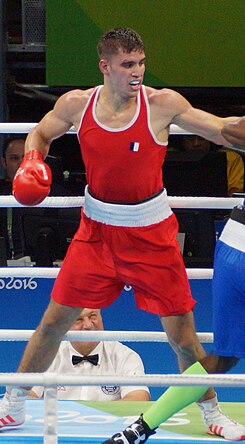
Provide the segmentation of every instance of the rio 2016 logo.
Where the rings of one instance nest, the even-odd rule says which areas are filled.
[[[4,289],[9,290],[27,290],[27,289],[31,290],[35,290],[37,287],[37,282],[32,278],[24,278],[6,277],[8,278],[0,279],[0,290]]]
[[[5,278],[1,278],[0,281],[0,290],[6,289],[7,290],[34,290],[37,288],[38,284],[34,278],[23,278],[7,277]],[[131,291],[132,289],[133,288],[129,285],[125,285],[124,287],[124,291]]]

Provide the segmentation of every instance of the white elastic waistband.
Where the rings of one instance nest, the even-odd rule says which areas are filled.
[[[245,252],[245,225],[236,221],[232,219],[229,219],[226,224],[223,230],[219,239],[226,244],[240,251]]]
[[[165,188],[160,194],[153,198],[144,202],[136,204],[121,204],[107,203],[96,199],[89,194],[87,186],[85,192],[84,212],[87,217],[102,223],[115,226],[121,226],[136,227],[152,225],[161,221],[169,217],[172,213],[172,211],[168,203],[167,194]]]

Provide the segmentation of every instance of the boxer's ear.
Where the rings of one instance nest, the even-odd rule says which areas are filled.
[[[105,75],[107,75],[109,71],[108,68],[108,60],[106,59],[101,59],[99,62],[99,68],[101,72]]]

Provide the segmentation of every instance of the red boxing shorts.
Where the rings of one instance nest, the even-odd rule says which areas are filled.
[[[90,218],[83,212],[80,226],[68,250],[60,271],[54,285],[51,296],[57,303],[83,308],[103,308],[113,303],[120,294],[126,284],[133,287],[137,308],[162,316],[166,316],[183,314],[192,310],[195,302],[192,296],[183,260],[177,239],[178,223],[174,214],[170,209],[170,214],[164,220],[145,226],[118,226],[100,222]]]

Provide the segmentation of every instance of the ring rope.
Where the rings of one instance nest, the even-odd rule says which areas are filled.
[[[128,331],[70,331],[63,337],[63,341],[98,341],[110,341],[133,342],[168,342],[167,336],[165,332]],[[35,330],[20,330],[0,329],[0,341],[28,341],[31,337]],[[200,342],[211,343],[213,342],[213,333],[205,332],[197,333],[199,338]]]
[[[19,277],[40,278],[56,278],[60,270],[60,267],[13,267],[10,266],[6,267],[0,267],[0,278],[6,278],[15,277],[15,278]],[[192,269],[186,269],[187,275],[189,279],[212,279],[213,275],[213,269],[205,269],[194,268]],[[1,288],[1,281],[0,283],[0,290]]]
[[[60,197],[47,197],[39,204],[34,207],[38,207],[51,208],[78,207],[82,207],[84,204],[84,196],[73,196],[75,197],[67,196],[64,196]],[[13,208],[24,207],[26,206],[21,204],[11,195],[7,196],[0,196],[0,207],[11,207]]]
[[[182,208],[195,209],[199,208],[204,209],[233,209],[235,206],[242,205],[244,198],[238,198],[226,197],[222,198],[218,197],[196,197],[174,196],[169,196],[168,201],[171,208]],[[84,196],[75,196],[73,197],[69,196],[63,197],[47,197],[39,204],[34,207],[54,208],[75,207],[82,207],[84,204]],[[11,195],[7,196],[0,196],[0,207],[13,207],[11,208],[20,207],[24,207],[26,206],[21,204]]]
[[[61,268],[57,267],[13,267],[9,266],[7,267],[0,267],[0,278],[9,278],[13,277],[18,278],[22,277],[37,278],[56,278]],[[1,286],[0,284],[0,288],[1,290]],[[33,288],[34,290],[34,286],[33,284]],[[30,289],[30,284],[29,287]]]
[[[184,385],[207,386],[221,386],[238,387],[245,386],[245,374],[240,374],[232,375],[228,374],[222,375],[213,374],[203,375],[180,375],[170,374],[162,375],[158,374],[137,376],[133,375],[125,376],[107,375],[93,376],[85,376],[77,374],[63,373],[61,374],[45,372],[46,373],[0,373],[0,385],[8,385],[33,386],[38,385],[46,387],[54,387],[67,385],[70,386],[86,385],[90,386],[95,385],[132,385],[163,386],[180,386]]]
[[[7,133],[12,134],[17,133],[21,134],[22,133],[29,133],[30,130],[36,126],[37,126],[37,123],[32,123],[28,122],[30,123],[0,123],[0,133]],[[185,130],[174,124],[170,124],[170,134],[175,134],[188,135],[192,134],[192,133]],[[76,129],[72,126],[68,132],[66,133],[69,134],[75,134],[76,136],[77,132]]]

